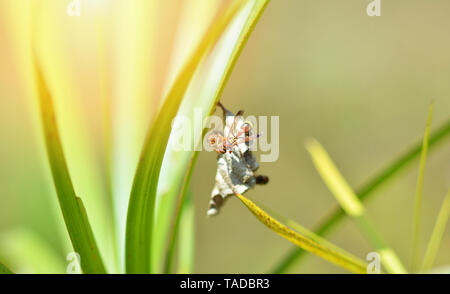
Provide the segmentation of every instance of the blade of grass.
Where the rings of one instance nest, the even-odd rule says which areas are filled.
[[[117,244],[119,255],[119,266],[121,273],[125,272],[125,238],[128,203],[134,176],[149,124],[154,117],[161,95],[157,89],[163,83],[165,66],[165,50],[171,47],[170,42],[159,42],[172,34],[172,23],[177,22],[177,18],[171,16],[177,14],[179,1],[107,1],[111,6],[111,12],[105,15],[108,21],[107,32],[113,32],[112,38],[107,38],[114,51],[113,60],[107,55],[108,63],[115,63],[110,68],[115,80],[120,81],[115,83],[110,80],[112,99],[110,104],[113,133],[111,151],[111,168],[114,211],[116,217],[116,228]],[[163,29],[167,34],[159,34]]]
[[[182,210],[188,196],[189,186],[190,181],[193,171],[193,167],[195,164],[198,157],[198,152],[195,152],[193,157],[187,170],[188,171],[183,182],[182,190],[178,199],[177,208],[175,212],[175,218],[171,232],[168,246],[166,254],[164,272],[167,274],[172,272],[174,255],[175,255],[175,246],[177,242],[177,238],[179,237],[179,229],[182,216]]]
[[[279,220],[280,222],[293,229],[299,233],[322,245],[342,254],[345,255],[348,253],[327,240],[319,236],[305,227],[290,219],[276,212],[272,209],[260,204],[255,202],[255,204],[264,210],[274,218]]]
[[[169,137],[172,122],[177,112],[183,97],[198,66],[209,50],[219,39],[241,6],[241,2],[233,2],[228,10],[222,13],[211,26],[200,42],[193,55],[188,61],[177,77],[165,100],[164,104],[151,126],[147,135],[135,176],[129,202],[127,217],[126,236],[126,272],[131,273],[150,273],[150,253],[154,213],[155,199],[161,166]]]
[[[102,179],[102,167],[98,150],[100,137],[96,131],[100,131],[100,125],[95,113],[86,110],[99,106],[100,98],[89,99],[82,94],[86,80],[81,75],[83,68],[70,62],[73,51],[71,45],[60,41],[59,36],[70,34],[81,42],[88,42],[93,45],[87,50],[95,56],[95,30],[87,34],[83,33],[83,29],[64,25],[64,18],[60,18],[61,1],[51,1],[40,2],[38,1],[30,1],[30,29],[31,45],[32,49],[37,55],[41,71],[45,76],[45,82],[51,91],[53,107],[56,114],[60,141],[64,152],[64,158],[66,165],[70,171],[70,179],[72,184],[76,189],[76,193],[81,196],[88,213],[90,226],[95,235],[97,246],[102,255],[105,268],[109,272],[116,272],[114,268],[114,258],[111,219],[108,214],[108,200],[104,183]],[[93,15],[78,25],[94,28],[92,21],[97,16]],[[33,61],[30,59],[30,69],[33,74]],[[93,66],[87,65],[90,69]],[[30,54],[31,59],[34,55]]]
[[[35,76],[40,107],[43,128],[48,157],[59,202],[65,223],[74,249],[81,257],[81,266],[84,273],[104,273],[106,272],[91,228],[83,205],[80,198],[77,197],[72,183],[65,159],[58,131],[52,98],[46,84],[39,64],[35,56],[34,62]]]
[[[177,274],[192,274],[194,269],[195,245],[195,215],[194,204],[190,193],[188,193],[185,198],[181,212],[181,218],[179,235],[178,256],[178,265]]]
[[[422,149],[420,158],[420,162],[415,195],[414,210],[413,230],[412,253],[412,270],[415,271],[418,269],[420,260],[420,231],[421,217],[423,186],[426,162],[427,158],[428,146],[429,135],[432,119],[433,107],[433,103],[429,106],[429,110],[426,127],[425,133],[423,138]]]
[[[349,253],[343,254],[340,252],[346,252],[341,249],[337,251],[323,244],[318,243],[318,242],[287,227],[269,215],[252,201],[240,194],[235,194],[241,201],[256,217],[260,221],[270,229],[281,236],[299,247],[312,253],[336,265],[346,269],[352,272],[362,274],[366,273],[367,264],[361,260],[360,260]]]
[[[9,268],[5,266],[1,261],[0,263],[0,274],[15,274],[10,270],[9,269]]]
[[[379,172],[364,185],[355,192],[361,201],[364,201],[371,196],[379,189],[402,171],[412,164],[412,163],[419,155],[421,151],[422,142],[417,142],[415,145],[399,156],[386,167]],[[315,231],[317,235],[323,236],[331,231],[346,215],[342,208],[338,206],[326,217],[316,227]],[[271,272],[274,273],[284,273],[303,257],[304,257],[306,252],[299,248],[294,247],[279,261]],[[450,137],[450,120],[447,120],[435,131],[430,135],[429,146],[430,151],[435,149],[441,143]]]
[[[406,273],[405,268],[393,250],[389,248],[385,242],[368,219],[365,213],[365,208],[352,189],[336,167],[326,151],[317,140],[311,139],[306,142],[306,147],[320,176],[345,212],[354,219],[359,227],[366,235],[380,255],[382,263],[389,273],[398,274],[402,274]]]
[[[227,62],[222,70],[220,70],[220,75],[214,83],[218,84],[213,86],[214,91],[205,97],[206,100],[202,107],[207,109],[203,111],[210,116],[214,111],[217,103],[221,95],[235,65],[249,37],[269,2],[268,0],[253,0],[248,3],[250,10],[245,16],[245,20],[239,30],[239,36],[232,42],[233,46],[231,52],[227,53]],[[182,180],[173,179],[171,182],[173,187],[177,185],[181,186],[171,190],[176,192],[170,197],[178,197],[177,206],[180,207],[187,189],[186,188],[190,181],[191,174],[195,166],[198,151],[184,153],[187,158],[190,161],[180,176]],[[176,211],[173,217],[169,241],[168,249],[166,253],[165,268],[165,272],[169,271],[171,266],[176,235],[174,231],[178,230],[178,212]],[[199,95],[193,95],[196,104],[201,99]],[[191,115],[193,105],[189,105],[188,109],[190,113],[186,113],[186,115]],[[178,159],[175,161],[178,167],[183,160]],[[173,175],[172,169],[167,170]],[[201,139],[207,131],[204,131]],[[202,87],[202,92],[206,91]],[[198,145],[198,142],[193,143]]]
[[[449,190],[441,206],[431,237],[428,244],[427,248],[421,268],[421,272],[430,270],[433,265],[437,255],[447,223],[450,215],[450,190]]]

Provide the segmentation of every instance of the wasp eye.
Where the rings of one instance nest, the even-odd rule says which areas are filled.
[[[214,145],[216,142],[216,136],[214,135],[212,135],[208,138],[210,145]]]
[[[244,132],[248,132],[252,129],[250,128],[253,128],[253,124],[251,122],[247,121],[243,124],[242,128]]]

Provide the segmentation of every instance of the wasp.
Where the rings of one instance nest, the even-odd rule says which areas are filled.
[[[245,143],[249,143],[259,137],[259,133],[255,136],[250,136],[250,132],[253,125],[249,122],[242,122],[243,120],[242,116],[244,112],[241,110],[235,115],[230,111],[225,108],[219,101],[218,106],[223,110],[224,116],[224,121],[226,124],[224,132],[229,135],[225,136],[219,133],[213,133],[209,135],[208,140],[209,143],[217,153],[226,153],[224,152],[232,153],[234,147],[240,144]],[[230,122],[231,118],[232,120],[231,125],[227,125],[227,122]]]
[[[244,111],[240,110],[235,114],[228,110],[219,102],[217,105],[223,110],[223,119],[225,124],[223,134],[219,133],[213,133],[208,136],[208,142],[218,154],[217,159],[217,170],[214,187],[212,191],[207,214],[208,216],[217,215],[228,197],[237,193],[242,194],[257,184],[267,184],[269,180],[268,176],[258,175],[255,173],[259,167],[256,159],[250,149],[250,143],[258,138],[259,134],[253,135],[252,131],[253,126],[250,122],[244,121],[243,115]]]

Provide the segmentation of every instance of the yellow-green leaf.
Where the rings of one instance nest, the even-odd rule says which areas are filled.
[[[424,258],[421,270],[424,271],[430,270],[436,258],[442,239],[445,230],[450,214],[450,190],[449,190],[441,206],[431,237],[429,242],[427,248]]]
[[[364,212],[364,208],[363,206],[354,193],[352,189],[344,179],[329,157],[327,153],[321,145],[315,139],[311,139],[306,143],[306,147],[312,157],[315,166],[324,181],[338,202],[348,215],[355,217],[361,216]]]
[[[38,97],[40,104],[42,121],[48,157],[59,202],[65,223],[74,249],[81,257],[81,266],[84,273],[104,273],[106,272],[91,228],[88,221],[85,209],[81,204],[81,200],[76,195],[70,176],[62,147],[56,122],[56,116],[54,111],[52,98],[46,84],[39,64],[35,56],[34,62]]]
[[[178,261],[177,274],[192,274],[194,269],[195,251],[195,208],[190,194],[187,194],[184,200],[183,206],[180,215],[181,215],[180,224],[179,236],[178,255]]]
[[[299,247],[316,255],[336,265],[346,269],[352,272],[362,274],[366,273],[367,264],[349,253],[345,254],[342,254],[343,250],[336,251],[332,248],[318,242],[289,228],[272,217],[250,200],[242,195],[236,193],[236,195],[242,202],[256,217],[260,221],[270,229],[281,236]]]
[[[312,139],[306,143],[306,147],[311,156],[315,166],[323,180],[326,184],[333,195],[346,213],[354,219],[360,228],[367,236],[380,255],[383,264],[388,272],[400,274],[406,273],[406,269],[402,264],[400,260],[393,250],[389,248],[374,227],[365,214],[365,210],[363,205],[350,186],[336,167],[326,151],[316,140]]]
[[[412,257],[412,270],[414,271],[418,269],[420,257],[420,230],[421,218],[422,200],[423,186],[425,170],[425,166],[427,158],[429,135],[432,119],[433,108],[433,104],[430,104],[429,110],[425,132],[423,139],[422,148],[420,159],[419,171],[418,173],[416,189],[414,207],[414,222],[413,226]]]

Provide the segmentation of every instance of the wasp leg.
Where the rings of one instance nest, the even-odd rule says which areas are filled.
[[[223,197],[220,195],[218,194],[214,196],[210,201],[207,213],[208,216],[214,216],[218,214],[222,205],[223,205],[224,201]]]
[[[243,110],[239,110],[236,115],[235,115],[232,123],[229,130],[229,136],[234,136],[236,139],[236,128],[238,123],[241,118],[242,120],[242,116],[244,112]],[[225,122],[227,123],[226,120],[226,116],[225,118]]]
[[[217,152],[218,154],[222,154],[226,152],[222,149],[217,148],[213,148],[213,150]]]
[[[254,178],[256,179],[256,184],[263,185],[267,184],[269,182],[269,178],[266,176],[262,175],[258,175]]]
[[[244,110],[239,110],[236,114],[236,116],[242,116],[244,114]]]

